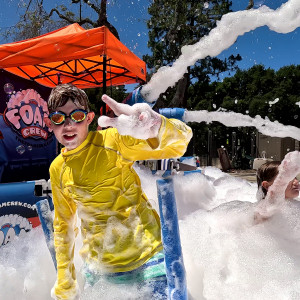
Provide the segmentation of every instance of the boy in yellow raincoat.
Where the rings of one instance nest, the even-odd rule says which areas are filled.
[[[83,271],[87,282],[92,285],[103,276],[117,283],[127,282],[147,284],[153,291],[166,288],[166,282],[159,216],[151,206],[142,190],[140,180],[133,168],[135,160],[163,159],[183,156],[193,131],[181,121],[166,118],[153,111],[148,104],[136,104],[132,106],[119,103],[105,95],[101,98],[114,112],[118,117],[114,118],[100,117],[98,122],[101,127],[116,127],[89,133],[88,128],[94,117],[94,113],[90,111],[87,96],[83,91],[70,84],[62,84],[53,89],[48,100],[49,116],[44,119],[48,127],[52,129],[58,141],[65,146],[51,165],[50,172],[53,200],[55,210],[54,221],[54,241],[57,264],[57,279],[51,295],[55,299],[78,299],[79,295],[74,264],[74,242],[76,233],[77,215],[80,219],[83,244],[80,253],[84,261]]]

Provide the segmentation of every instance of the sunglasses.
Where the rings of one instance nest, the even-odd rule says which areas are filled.
[[[58,125],[59,125],[63,124],[68,117],[73,121],[77,123],[84,121],[88,113],[87,111],[81,109],[77,109],[75,110],[74,110],[68,115],[64,113],[59,111],[53,112],[49,114],[49,118],[53,124]]]

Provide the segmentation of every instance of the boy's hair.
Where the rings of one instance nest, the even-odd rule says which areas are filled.
[[[258,187],[259,190],[260,186],[264,194],[265,197],[267,193],[267,190],[262,186],[262,182],[264,181],[268,181],[269,182],[273,180],[277,176],[279,172],[278,167],[279,166],[281,162],[279,161],[272,161],[265,163],[260,166],[257,171],[256,176]]]
[[[72,84],[60,84],[53,88],[50,94],[48,101],[48,107],[49,113],[56,111],[57,107],[63,106],[64,105],[70,100],[77,106],[83,108],[89,112],[90,111],[88,98],[85,92]]]

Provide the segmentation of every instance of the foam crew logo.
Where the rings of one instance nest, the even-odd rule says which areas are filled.
[[[9,215],[1,216],[0,219],[0,247],[6,244],[11,241],[16,237],[14,236],[21,236],[32,229],[32,226],[27,219],[21,216],[15,214],[11,214]]]
[[[7,108],[4,114],[6,123],[25,138],[31,138],[38,139],[42,138],[47,140],[48,137],[51,130],[48,129],[44,122],[43,118],[45,113],[48,114],[48,110],[46,101],[33,89],[26,89],[28,90],[23,90],[11,95],[8,103],[7,104]]]

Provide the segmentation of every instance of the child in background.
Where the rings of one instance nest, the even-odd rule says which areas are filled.
[[[257,182],[258,186],[257,197],[259,201],[256,206],[254,217],[254,223],[257,224],[261,223],[269,219],[284,203],[284,199],[292,201],[295,198],[299,196],[299,181],[295,176],[300,172],[299,159],[299,152],[296,151],[288,153],[282,162],[278,161],[272,161],[261,165],[257,171]]]
[[[167,119],[153,111],[147,104],[136,104],[132,107],[117,102],[105,95],[101,98],[114,112],[117,118],[99,117],[100,127],[117,127],[89,133],[88,128],[94,117],[94,113],[90,111],[87,96],[83,91],[70,84],[62,84],[53,89],[48,100],[49,116],[44,119],[48,127],[52,129],[58,141],[65,147],[51,165],[50,172],[53,200],[55,210],[54,221],[54,241],[57,264],[57,279],[51,295],[55,299],[78,299],[79,295],[74,264],[74,243],[76,232],[76,214],[80,218],[83,243],[80,253],[84,261],[84,273],[88,284],[93,285],[102,277],[114,282],[137,284],[150,287],[154,293],[158,292],[166,300],[166,279],[162,249],[161,232],[159,216],[151,206],[142,190],[140,180],[132,167],[136,160],[160,159],[183,156],[192,135],[191,129],[181,121],[173,119]]]
[[[256,177],[257,177],[258,190],[263,192],[262,193],[262,197],[260,198],[264,199],[267,194],[269,188],[273,183],[275,179],[279,172],[278,168],[281,162],[279,161],[272,161],[261,165],[257,171]],[[285,190],[285,198],[287,199],[291,199],[295,198],[299,196],[299,182],[297,178],[295,178],[291,181],[290,181]]]

